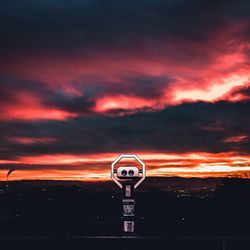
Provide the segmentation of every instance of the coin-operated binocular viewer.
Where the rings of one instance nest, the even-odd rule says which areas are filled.
[[[135,221],[134,223],[135,209],[135,200],[133,196],[134,189],[138,187],[145,178],[146,176],[146,172],[145,165],[138,156],[134,155],[121,155],[111,164],[111,177],[114,182],[123,190],[123,198],[122,202],[123,208],[123,233],[134,233],[134,227]]]

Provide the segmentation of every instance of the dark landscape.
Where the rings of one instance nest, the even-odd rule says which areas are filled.
[[[28,239],[29,245],[35,239],[42,239],[43,245],[49,239],[66,238],[78,240],[83,239],[91,241],[92,237],[100,236],[107,239],[123,236],[121,221],[121,204],[122,192],[113,182],[93,182],[49,181],[15,181],[7,183],[0,182],[0,205],[0,238],[2,242],[15,242],[21,239]],[[249,219],[250,204],[246,201],[250,194],[250,181],[246,179],[233,179],[211,178],[206,179],[192,178],[151,178],[147,179],[135,193],[136,205],[136,232],[134,237],[145,239],[163,238],[162,240],[179,238],[198,239],[209,239],[210,245],[213,241],[209,238],[217,239],[230,237],[235,238],[250,237],[249,229],[250,217]],[[222,243],[215,242],[220,248]],[[113,244],[116,239],[112,239]],[[136,242],[132,244],[136,246]]]

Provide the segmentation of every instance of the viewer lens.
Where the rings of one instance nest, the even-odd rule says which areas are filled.
[[[134,175],[134,171],[133,170],[129,170],[128,174],[130,175],[128,176],[133,176]]]
[[[121,174],[122,176],[126,176],[127,175],[127,171],[126,170],[122,170]]]

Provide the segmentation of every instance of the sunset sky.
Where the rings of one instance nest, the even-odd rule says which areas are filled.
[[[122,153],[136,154],[146,163],[148,176],[218,177],[237,176],[250,172],[250,1],[246,0],[122,0],[50,0],[14,0],[1,3],[0,18],[0,180],[5,180],[8,170],[14,169],[8,180],[33,179],[108,180],[111,162]]]

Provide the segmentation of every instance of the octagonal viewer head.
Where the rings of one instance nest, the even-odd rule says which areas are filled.
[[[124,180],[133,182],[137,180],[134,185],[134,188],[138,187],[143,180],[144,180],[146,176],[145,165],[137,155],[133,155],[121,154],[111,165],[111,177],[114,182],[121,188],[123,187],[122,181]],[[124,166],[119,166],[119,163],[123,160],[130,160],[131,164]]]

